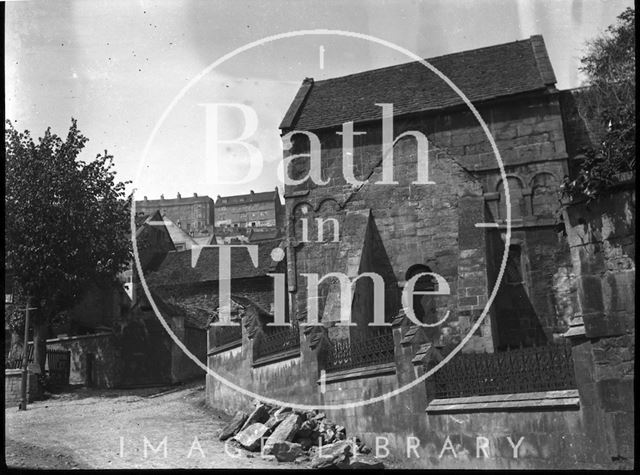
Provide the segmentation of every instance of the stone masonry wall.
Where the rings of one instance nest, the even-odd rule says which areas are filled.
[[[21,391],[22,385],[22,369],[5,369],[5,406],[16,406],[20,403],[22,395]],[[40,388],[37,379],[37,375],[30,373],[29,374],[27,401],[32,402],[40,398]]]
[[[570,247],[577,290],[577,304],[568,334],[574,345],[573,352],[581,401],[588,415],[588,432],[599,434],[608,459],[624,467],[632,465],[634,458],[635,304],[635,182],[628,182],[591,202],[580,201],[569,203],[564,211],[568,242]]]
[[[318,235],[315,218],[335,218],[341,226],[338,241],[348,239],[344,232],[345,213],[370,209],[388,258],[398,281],[405,281],[408,269],[417,264],[425,265],[446,279],[450,287],[451,296],[437,300],[440,306],[436,311],[441,318],[447,310],[451,311],[450,323],[457,322],[458,298],[468,298],[468,309],[477,306],[479,301],[476,295],[458,295],[459,225],[460,199],[465,193],[481,199],[481,185],[453,160],[445,155],[436,155],[430,152],[430,179],[436,184],[422,185],[411,184],[417,179],[416,146],[415,140],[408,138],[400,140],[394,148],[394,177],[399,183],[395,185],[381,184],[381,167],[375,167],[381,158],[380,132],[377,126],[361,126],[367,132],[366,139],[354,150],[356,178],[362,179],[364,174],[361,170],[374,169],[368,184],[355,188],[345,182],[342,171],[341,138],[333,132],[323,133],[320,138],[322,144],[323,178],[330,178],[330,184],[324,186],[294,187],[287,202],[287,210],[293,234],[298,245],[295,249],[296,261],[291,265],[297,278],[295,295],[297,315],[304,315],[306,308],[306,280],[299,275],[306,272],[314,272],[321,276],[335,271],[345,272],[347,263],[341,261],[338,253],[340,242],[329,242],[333,235],[325,224],[324,243],[303,242],[302,221],[306,218],[308,225],[307,241],[317,241]],[[458,327],[449,324],[445,338],[458,339]],[[399,132],[417,125],[408,121],[396,122]],[[474,244],[480,254],[484,253],[484,243],[481,233]],[[291,174],[304,173],[303,158]],[[479,205],[480,217],[483,221],[482,206]]]
[[[451,285],[453,296],[447,304],[464,317],[458,326],[467,327],[474,319],[471,308],[461,308],[458,299],[465,299],[462,307],[487,299],[486,283],[479,295],[457,291],[459,272],[468,269],[467,265],[457,266],[460,253],[456,241],[461,238],[458,219],[462,208],[458,199],[466,192],[483,193],[489,206],[487,215],[482,211],[467,214],[473,223],[504,218],[506,204],[498,165],[488,140],[477,121],[468,110],[458,109],[436,114],[426,114],[395,118],[394,137],[409,129],[426,133],[430,144],[430,176],[436,185],[410,185],[416,176],[415,163],[415,140],[403,138],[395,147],[394,179],[399,181],[399,185],[366,185],[356,192],[342,177],[341,138],[334,129],[316,132],[322,144],[323,178],[331,177],[330,185],[316,186],[309,183],[287,188],[287,210],[294,223],[296,240],[301,238],[300,206],[307,202],[312,213],[308,215],[310,239],[316,239],[315,218],[333,216],[339,220],[343,209],[371,208],[382,239],[399,281],[403,280],[407,268],[416,263],[424,264],[445,277]],[[550,93],[508,102],[497,102],[477,106],[496,141],[508,176],[513,209],[517,208],[519,219],[513,220],[514,226],[533,226],[530,230],[523,229],[532,245],[524,248],[524,258],[532,264],[528,274],[532,317],[543,322],[535,324],[547,330],[548,339],[564,330],[551,292],[558,258],[557,252],[548,252],[548,248],[558,244],[557,237],[552,230],[544,242],[535,237],[543,226],[553,230],[559,207],[558,186],[567,169],[563,128],[557,94]],[[380,124],[356,124],[355,132],[366,132],[365,136],[355,136],[354,161],[355,177],[361,179],[380,159]],[[335,265],[336,245],[326,242],[322,249],[313,243],[305,243],[296,250],[297,274],[309,268],[323,270]],[[305,159],[297,159],[291,167],[293,177],[303,176],[307,171]],[[292,153],[304,153],[307,138],[295,138]],[[298,311],[305,302],[304,289],[297,285]],[[452,162],[449,156],[474,173],[480,184]],[[487,326],[477,334],[477,338],[489,338],[490,323],[487,317]],[[484,260],[485,245],[475,241],[474,246]],[[380,181],[380,167],[371,175],[371,181]],[[477,315],[484,306],[478,303],[474,310]],[[464,255],[473,255],[471,249],[465,249]],[[458,315],[452,315],[451,322],[456,322]],[[501,259],[492,255],[488,259]]]
[[[314,405],[319,403],[318,387],[316,381],[319,375],[315,351],[311,350],[307,342],[301,341],[300,354],[267,364],[255,365],[253,358],[253,340],[249,338],[247,329],[243,327],[242,345],[220,352],[214,352],[212,330],[209,331],[208,344],[209,348],[207,361],[208,366],[218,377],[211,374],[206,375],[206,399],[208,404],[231,413],[240,410],[247,410],[257,395],[290,403]],[[221,381],[220,377],[235,385],[254,394],[242,393],[237,391]]]
[[[110,333],[99,333],[101,334],[61,338],[47,340],[47,348],[70,350],[70,371],[69,384],[76,385],[85,385],[90,379],[94,387],[103,388],[115,388],[119,383],[121,365],[119,348],[116,337]],[[87,374],[88,370],[88,358],[93,358],[92,375]]]

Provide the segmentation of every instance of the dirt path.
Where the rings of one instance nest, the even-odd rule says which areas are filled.
[[[229,417],[207,408],[204,403],[204,385],[200,384],[158,395],[161,390],[101,391],[81,391],[33,403],[25,413],[11,407],[6,408],[6,444],[5,451],[7,466],[26,468],[115,468],[271,468],[307,468],[309,464],[298,465],[262,459],[259,453],[252,454],[219,441],[217,436]],[[166,444],[161,444],[166,436]]]

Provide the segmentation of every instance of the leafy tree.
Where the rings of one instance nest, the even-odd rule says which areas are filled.
[[[595,198],[617,180],[618,174],[626,172],[635,172],[635,9],[628,8],[618,16],[616,24],[609,27],[605,33],[587,44],[587,53],[581,60],[582,64],[581,71],[587,75],[587,88],[578,106],[586,116],[597,116],[604,132],[595,147],[588,147],[583,150],[584,158],[574,179],[566,178],[563,187],[564,195],[573,196],[585,195],[590,198]]]
[[[125,183],[116,181],[112,156],[106,152],[87,163],[77,158],[88,140],[78,129],[76,120],[72,119],[72,123],[65,140],[52,133],[49,127],[36,142],[28,131],[18,132],[8,120],[5,127],[6,161],[5,260],[13,275],[16,296],[31,296],[31,307],[38,307],[33,313],[34,359],[44,371],[46,336],[49,324],[80,300],[91,284],[110,285],[130,259],[129,213],[130,199],[125,199]],[[10,328],[23,329],[24,311],[14,309],[9,317]],[[24,308],[26,301],[23,297],[16,307]]]

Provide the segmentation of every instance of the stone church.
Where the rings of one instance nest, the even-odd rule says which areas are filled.
[[[591,363],[578,359],[568,337],[579,309],[572,259],[563,221],[559,183],[570,171],[568,149],[578,149],[567,132],[563,93],[555,88],[556,79],[541,35],[524,40],[427,59],[469,98],[485,122],[500,152],[504,173],[478,120],[455,92],[423,64],[415,62],[319,81],[304,79],[279,128],[292,147],[285,154],[289,176],[299,183],[285,186],[287,236],[280,246],[286,253],[286,312],[291,328],[266,327],[270,314],[249,320],[233,342],[218,340],[219,330],[209,332],[208,366],[239,386],[267,397],[308,405],[336,405],[376,398],[410,384],[410,389],[375,403],[332,410],[330,417],[369,441],[384,435],[394,455],[406,458],[410,436],[420,438],[422,458],[408,460],[411,467],[510,468],[576,467],[609,462],[624,450],[602,434],[616,432],[608,415],[583,391],[586,381],[573,367]],[[242,409],[250,400],[207,375],[207,400],[230,411]],[[320,176],[313,177],[311,135],[320,142]],[[490,438],[490,457],[476,456],[476,438]],[[411,384],[454,352],[451,361],[426,380]],[[506,444],[507,437],[523,438],[519,459]],[[406,314],[403,299],[410,302],[420,326]],[[343,306],[350,308],[351,326],[341,322]],[[448,443],[454,445],[456,453],[443,457],[440,449]],[[419,157],[428,150],[428,181]],[[392,177],[382,157],[386,152],[392,157]],[[260,266],[274,265],[262,250]],[[383,149],[389,138],[398,138],[390,152]],[[346,275],[353,285],[343,286],[339,274]],[[511,216],[510,239],[506,220],[508,204]],[[345,149],[345,135],[353,136],[353,144]],[[376,273],[382,280],[359,276],[366,273]],[[505,261],[501,283],[496,280]],[[304,325],[317,318],[321,325]]]

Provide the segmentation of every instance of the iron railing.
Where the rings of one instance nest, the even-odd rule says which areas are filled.
[[[454,398],[474,396],[546,391],[553,390],[575,389],[576,385],[570,346],[566,345],[546,345],[548,346],[522,348],[493,353],[459,353],[434,374],[433,389],[436,398]]]
[[[233,344],[234,343],[241,343],[242,339],[242,329],[241,324],[237,326],[215,326],[211,327],[213,330],[213,335],[214,347],[216,348]]]
[[[348,339],[344,339],[331,342],[329,349],[327,361],[326,372],[338,371],[375,365],[393,362],[395,357],[393,335],[391,330],[387,329],[381,329],[375,330],[367,329],[354,334]]]
[[[297,322],[293,322],[292,326],[274,327],[267,327],[262,333],[258,335],[254,344],[254,359],[257,359],[274,355],[298,348],[300,345],[300,337],[299,326]]]

